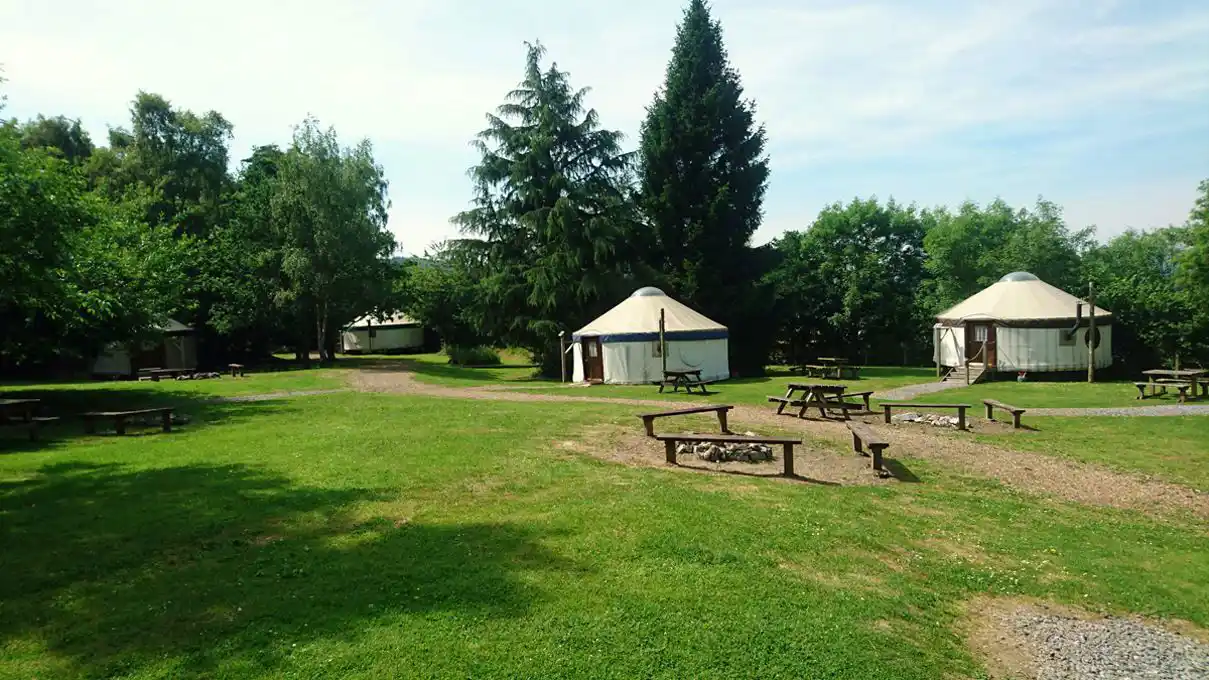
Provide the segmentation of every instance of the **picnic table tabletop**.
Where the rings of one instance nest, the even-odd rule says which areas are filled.
[[[817,359],[820,363],[829,364],[844,364],[848,363],[847,359],[843,358],[833,357],[818,357]]]
[[[38,404],[42,403],[40,399],[30,398],[24,398],[10,399],[6,398],[4,399],[0,399],[0,407],[25,406]]]
[[[665,376],[682,377],[686,377],[692,375],[698,375],[703,371],[700,369],[682,369],[678,370],[665,370],[664,372]]]
[[[1152,369],[1143,371],[1143,375],[1153,378],[1153,377],[1164,376],[1179,378],[1182,377],[1198,377],[1209,374],[1209,369],[1182,369],[1178,370],[1168,369]]]
[[[845,385],[826,384],[810,383],[788,383],[787,387],[790,393],[794,391],[823,392],[835,392],[842,393],[847,389]]]

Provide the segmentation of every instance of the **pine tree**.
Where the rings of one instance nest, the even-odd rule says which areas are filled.
[[[651,231],[642,242],[645,262],[664,272],[669,291],[732,327],[732,354],[743,364],[763,363],[758,346],[737,327],[748,325],[752,314],[767,311],[768,291],[753,289],[751,282],[761,278],[748,244],[760,222],[769,169],[764,153],[766,138],[764,128],[754,123],[754,104],[744,99],[739,77],[729,63],[719,23],[712,19],[705,0],[691,0],[679,29],[663,87],[648,110],[640,146],[640,207]]]
[[[483,160],[469,171],[475,183],[474,208],[453,218],[463,231],[486,241],[486,275],[480,283],[487,304],[480,324],[489,336],[530,350],[546,371],[558,374],[558,330],[589,320],[606,295],[613,295],[623,268],[623,236],[631,220],[632,204],[628,199],[632,158],[620,151],[621,133],[600,128],[597,111],[585,108],[586,89],[573,90],[566,72],[559,71],[556,64],[542,71],[543,47],[529,44],[524,81],[512,92],[475,141]]]

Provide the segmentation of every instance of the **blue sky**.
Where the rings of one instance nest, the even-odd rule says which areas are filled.
[[[1184,222],[1199,180],[1209,177],[1209,3],[1199,0],[1009,2],[714,0],[732,58],[767,130],[773,170],[758,243],[806,226],[827,203],[872,195],[928,205],[1003,199],[1028,206],[1041,194],[1063,206],[1072,228],[1096,224],[1102,239],[1125,230]],[[0,4],[0,62],[8,79],[6,115],[26,118],[38,113],[79,117],[99,142],[108,125],[126,125],[129,103],[139,88],[160,93],[182,108],[219,111],[236,125],[231,157],[238,162],[254,144],[288,142],[292,127],[309,113],[336,127],[347,144],[368,136],[391,181],[391,226],[405,252],[421,253],[431,242],[457,234],[447,219],[466,207],[471,192],[465,171],[477,159],[467,143],[521,75],[525,40],[540,39],[576,85],[592,88],[587,102],[598,110],[605,125],[625,132],[632,148],[645,107],[661,82],[683,4],[678,0],[443,0],[145,2],[140,0],[16,0]]]

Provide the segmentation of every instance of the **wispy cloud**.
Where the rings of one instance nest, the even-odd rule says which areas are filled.
[[[1198,178],[1209,176],[1209,5],[1195,0],[1160,2],[1133,0],[1070,3],[715,0],[715,14],[723,23],[731,56],[769,132],[774,169],[761,239],[806,224],[824,203],[873,193],[929,203],[1004,198],[1029,203],[1040,193],[1066,204],[1072,223],[1098,222],[1106,232],[1183,220]],[[61,113],[81,117],[96,136],[127,121],[127,106],[138,88],[159,92],[185,108],[219,110],[236,124],[235,158],[255,144],[288,140],[291,126],[309,112],[336,126],[345,138],[371,137],[392,181],[392,226],[411,252],[452,233],[446,218],[464,207],[470,193],[464,169],[475,160],[466,143],[521,75],[522,40],[541,39],[576,84],[593,88],[589,100],[608,126],[624,130],[633,145],[646,106],[662,80],[681,9],[676,2],[533,0],[522,3],[440,0],[275,3],[264,0],[213,0],[207,3],[65,0],[55,3],[7,3],[0,7],[0,63],[5,64],[10,114]]]

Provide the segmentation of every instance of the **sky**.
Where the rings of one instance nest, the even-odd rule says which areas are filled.
[[[1101,240],[1126,230],[1184,223],[1200,180],[1209,178],[1209,2],[1194,0],[937,1],[713,0],[731,59],[767,133],[771,175],[757,244],[808,225],[825,205],[873,196],[927,206],[1003,200],[1025,208],[1042,196],[1061,205],[1072,229],[1096,224]],[[155,2],[138,0],[6,0],[0,4],[0,51],[7,116],[66,115],[80,120],[99,143],[110,126],[128,126],[130,103],[139,89],[161,94],[181,108],[218,111],[234,124],[233,170],[255,144],[288,144],[294,126],[309,114],[336,128],[346,145],[368,137],[390,181],[390,226],[405,253],[421,254],[435,242],[458,234],[448,218],[467,207],[472,188],[465,172],[477,159],[469,143],[522,75],[526,41],[539,40],[576,87],[590,87],[587,103],[635,149],[645,109],[661,85],[684,3],[680,0],[408,0]]]

